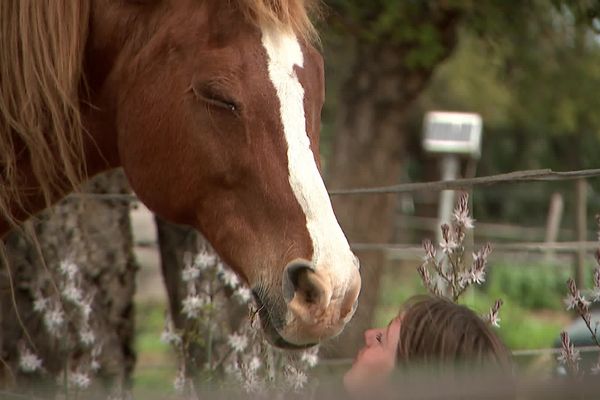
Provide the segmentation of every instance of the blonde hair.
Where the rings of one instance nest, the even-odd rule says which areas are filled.
[[[49,205],[52,194],[77,185],[85,174],[83,159],[83,131],[79,107],[79,92],[81,88],[84,50],[88,32],[90,0],[1,0],[0,6],[0,217],[14,224],[11,208],[16,206],[24,210],[21,184],[16,165],[25,159],[31,164],[34,177],[39,183],[42,194]],[[21,154],[16,153],[22,149],[26,150]]]
[[[251,21],[260,26],[273,26],[287,28],[291,28],[295,34],[306,41],[313,42],[318,40],[318,36],[315,28],[311,21],[311,17],[319,15],[319,4],[317,0],[238,0],[239,7],[242,13]]]

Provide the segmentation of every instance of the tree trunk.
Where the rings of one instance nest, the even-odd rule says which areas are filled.
[[[410,47],[395,47],[380,43],[352,43],[355,49],[352,56],[350,76],[342,85],[338,101],[334,141],[327,176],[330,189],[353,188],[399,184],[407,139],[404,132],[404,116],[408,106],[424,88],[434,69],[450,52],[454,45],[457,16],[449,15],[447,20],[442,19],[437,27],[445,50],[430,68],[409,68],[403,63]],[[386,243],[393,239],[397,195],[361,195],[357,196],[337,196],[333,198],[334,209],[342,227],[351,243]],[[363,331],[371,326],[374,311],[378,301],[380,277],[383,271],[384,254],[380,252],[356,252],[361,262],[362,288],[356,315],[334,346],[325,349],[330,357],[351,357],[361,345]]]
[[[184,252],[197,253],[200,249],[200,245],[199,240],[202,240],[197,231],[189,227],[170,223],[155,215],[155,221],[157,229],[157,237],[160,254],[161,264],[161,270],[166,290],[168,301],[169,312],[174,324],[177,329],[182,329],[184,325],[184,321],[181,316],[181,312],[182,302],[186,294],[186,287],[182,280],[182,271],[184,267]]]
[[[178,332],[190,330],[185,317],[182,313],[182,303],[187,294],[187,288],[182,279],[182,272],[185,266],[185,259],[189,257],[188,263],[199,252],[205,251],[218,257],[207,240],[197,231],[192,228],[167,222],[155,215],[161,261],[161,269],[169,303],[169,312],[175,328]],[[219,309],[217,319],[227,327],[223,330],[217,330],[212,338],[213,343],[223,343],[226,338],[226,332],[235,332],[247,314],[247,306],[239,304],[235,301],[224,301],[222,305],[223,309]],[[186,350],[186,370],[197,373],[206,368],[207,358],[207,348],[205,344],[194,340]],[[206,278],[203,274],[197,279],[202,280]],[[213,344],[212,347],[218,347]]]
[[[128,200],[86,197],[74,195],[65,199],[52,208],[25,223],[25,232],[12,231],[5,239],[6,262],[0,263],[0,343],[3,386],[16,386],[19,391],[30,391],[32,382],[42,382],[41,390],[54,392],[59,389],[55,386],[56,378],[66,370],[90,373],[91,348],[101,352],[96,358],[100,365],[93,393],[103,398],[110,391],[128,386],[135,362],[134,340],[134,308],[133,299],[137,266],[133,254]],[[95,339],[92,345],[84,345],[79,337],[84,319],[78,316],[81,309],[65,296],[65,274],[60,271],[60,265],[64,260],[78,266],[79,272],[73,281],[81,291],[83,299],[91,299],[92,313],[86,324],[94,331]],[[82,193],[129,193],[128,183],[121,171],[112,171],[95,178],[83,186]],[[50,335],[41,313],[33,309],[37,294],[57,302],[65,312],[65,321],[57,335]],[[19,370],[19,348],[23,344],[42,358],[44,369],[43,373],[26,373]]]

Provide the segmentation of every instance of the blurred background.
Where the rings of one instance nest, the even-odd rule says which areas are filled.
[[[326,69],[326,102],[322,116],[321,151],[325,180],[330,190],[394,185],[443,179],[443,156],[423,150],[424,116],[434,110],[476,113],[482,118],[480,157],[458,156],[457,177],[487,176],[512,171],[546,168],[568,171],[599,168],[600,144],[600,3],[593,0],[534,0],[511,2],[500,0],[401,0],[326,0],[318,24]],[[591,288],[598,228],[594,216],[600,212],[599,179],[598,178],[475,186],[471,192],[471,210],[476,221],[471,243],[475,249],[490,241],[492,247],[486,283],[461,299],[483,315],[498,297],[504,299],[499,332],[525,370],[552,372],[556,355],[540,350],[554,347],[559,334],[576,317],[565,310],[566,280],[571,275],[582,288]],[[121,361],[115,370],[132,378],[139,393],[169,386],[175,373],[174,353],[160,339],[166,309],[180,300],[177,289],[184,251],[192,251],[198,240],[194,232],[159,221],[139,203],[128,197],[128,185],[118,171],[96,178],[84,191],[107,195],[82,201],[69,197],[33,227],[46,253],[58,258],[57,248],[68,247],[71,257],[86,269],[86,273],[99,287],[108,317],[105,328],[115,338],[112,356]],[[332,196],[335,211],[362,264],[363,290],[357,315],[342,336],[322,346],[321,357],[345,361],[360,348],[364,329],[389,322],[406,298],[425,291],[415,270],[422,260],[421,240],[438,236],[440,193],[434,190],[380,195]],[[7,243],[16,266],[17,287],[27,288],[39,263],[15,232]],[[3,319],[3,346],[9,346],[18,329]],[[19,302],[32,303],[32,295],[22,289]],[[13,304],[4,294],[3,304]]]

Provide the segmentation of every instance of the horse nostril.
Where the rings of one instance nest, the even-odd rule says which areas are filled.
[[[283,281],[282,285],[284,298],[286,302],[290,302],[296,294],[299,294],[302,301],[308,304],[315,304],[320,301],[324,294],[324,289],[322,283],[316,278],[316,274],[310,262],[300,259],[292,262],[285,268],[283,276]]]

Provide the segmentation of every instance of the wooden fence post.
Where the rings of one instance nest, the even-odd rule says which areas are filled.
[[[585,178],[578,178],[576,181],[576,224],[577,240],[580,245],[577,250],[575,272],[574,270],[575,280],[578,288],[582,289],[584,288],[586,252],[582,246],[581,248],[581,243],[586,241],[587,237],[587,183]]]
[[[545,242],[549,244],[556,243],[557,240],[564,207],[564,203],[562,195],[557,192],[552,194],[549,207],[546,230]],[[545,258],[547,262],[551,260],[555,257],[555,252],[552,248],[546,251]]]

